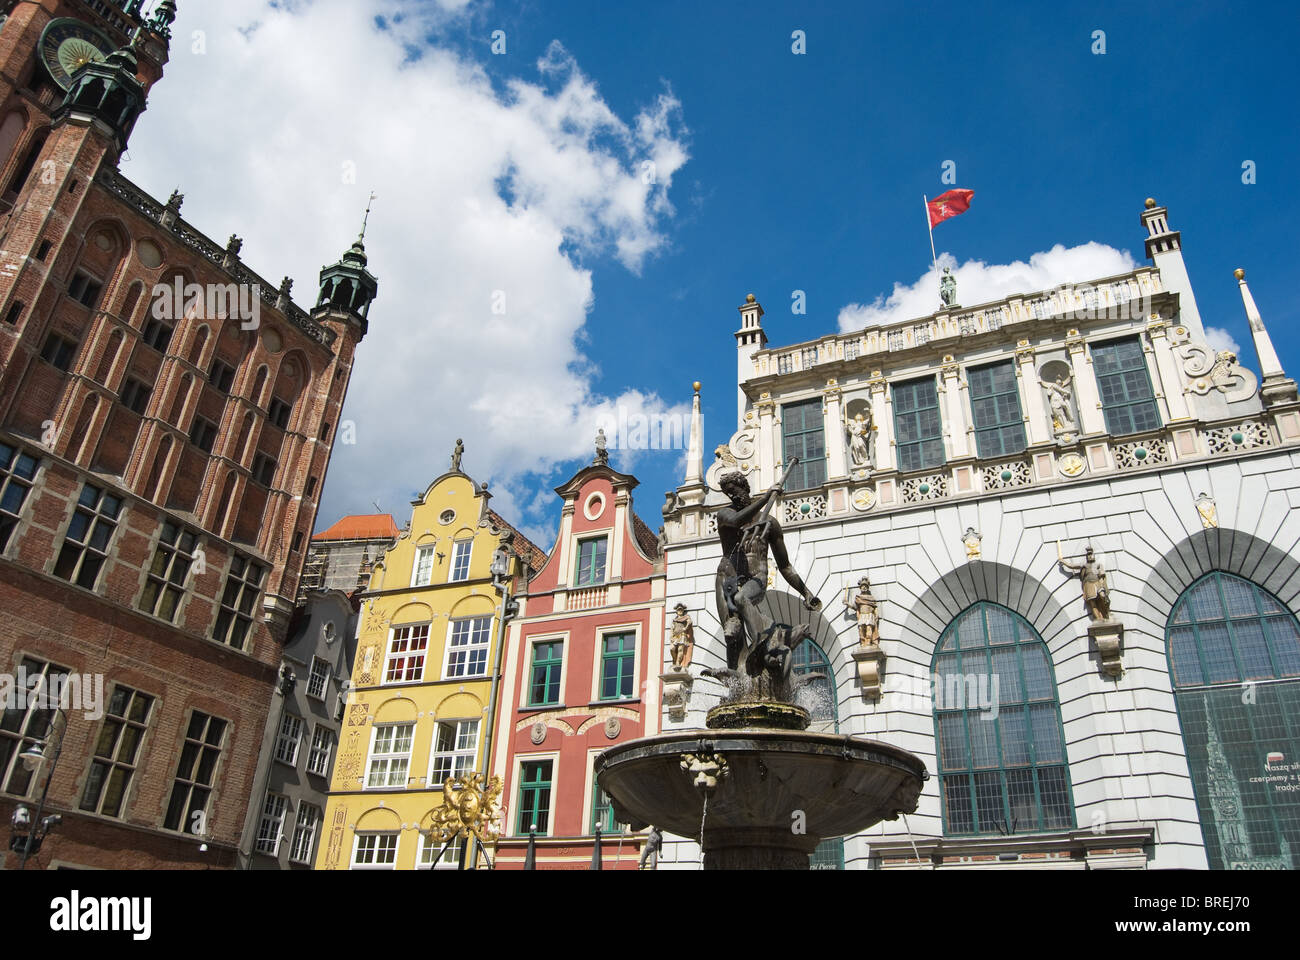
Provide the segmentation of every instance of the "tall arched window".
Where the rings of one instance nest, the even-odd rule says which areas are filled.
[[[818,675],[803,687],[800,697],[801,705],[810,710],[812,721],[809,729],[815,731],[838,732],[838,707],[834,671],[828,657],[816,642],[808,637],[796,647],[793,655],[792,672],[797,676]],[[816,870],[844,870],[844,838],[829,838],[820,842],[810,858],[810,868]]]
[[[1300,846],[1300,793],[1295,790],[1297,762],[1300,758],[1300,628],[1294,615],[1273,596],[1249,580],[1215,570],[1190,586],[1175,604],[1167,628],[1167,643],[1179,716],[1209,864],[1212,869],[1293,869],[1298,865],[1295,852]]]
[[[951,835],[1011,834],[1074,828],[1075,821],[1059,703],[1052,668],[1045,644],[1029,623],[1006,607],[981,601],[958,616],[942,634],[934,656],[934,704],[938,761],[945,833]]]

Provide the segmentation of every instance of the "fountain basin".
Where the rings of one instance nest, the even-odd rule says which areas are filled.
[[[927,772],[923,762],[911,753],[883,743],[850,736],[799,731],[747,728],[735,729],[682,730],[620,744],[602,753],[594,763],[598,782],[612,801],[617,819],[639,830],[652,824],[676,835],[699,840],[703,818],[704,869],[808,869],[808,857],[821,840],[860,832],[883,820],[914,812]]]

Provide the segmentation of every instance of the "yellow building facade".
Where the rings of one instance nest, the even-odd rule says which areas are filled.
[[[446,778],[486,770],[493,682],[500,653],[501,576],[494,582],[491,567],[494,555],[502,546],[509,564],[506,580],[528,575],[539,566],[544,554],[488,507],[489,493],[461,471],[454,470],[436,479],[413,505],[411,522],[376,563],[362,600],[357,647],[315,869],[427,869],[437,860],[437,869],[456,869],[485,862],[461,841],[446,850],[428,831],[442,800]]]

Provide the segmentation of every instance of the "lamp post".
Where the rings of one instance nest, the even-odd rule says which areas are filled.
[[[11,838],[10,848],[20,852],[19,871],[23,870],[29,857],[38,851],[50,829],[62,821],[61,815],[43,816],[50,785],[61,751],[66,722],[64,708],[60,706],[48,725],[44,740],[34,742],[19,757],[28,770],[38,775],[41,767],[48,758],[49,766],[34,818],[28,819],[25,806],[20,806],[15,812],[13,820],[14,834]],[[28,833],[24,836],[16,832],[25,822],[29,827]],[[52,751],[47,758],[46,750]]]

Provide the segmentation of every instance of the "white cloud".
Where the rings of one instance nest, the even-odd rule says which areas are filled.
[[[656,394],[630,390],[611,398],[592,389],[597,369],[580,349],[594,297],[590,262],[606,256],[634,273],[666,245],[665,224],[674,212],[667,193],[687,157],[680,105],[667,89],[631,119],[616,115],[570,55],[556,42],[538,63],[491,57],[497,85],[474,56],[488,57],[487,40],[471,54],[435,39],[441,26],[475,21],[465,1],[335,0],[273,4],[263,0],[224,0],[219,4],[182,4],[167,71],[135,133],[123,172],[160,197],[179,185],[186,194],[185,219],[214,238],[244,237],[243,260],[270,280],[291,275],[299,304],[312,305],[320,264],[336,261],[355,237],[370,190],[378,193],[365,244],[381,289],[357,358],[344,418],[356,421],[356,446],[336,446],[319,521],[328,524],[341,512],[372,510],[372,499],[403,521],[410,493],[445,470],[455,437],[466,438],[465,469],[479,479],[492,478],[497,510],[535,507],[523,475],[578,456],[590,456],[597,415],[619,404],[657,414],[669,408]],[[188,40],[194,30],[206,31],[206,54],[192,54]],[[505,315],[492,312],[497,290],[504,296]]]
[[[1205,327],[1206,343],[1217,352],[1226,350],[1230,351],[1240,359],[1242,355],[1241,348],[1233,337],[1226,329],[1214,327]]]
[[[1129,253],[1095,242],[1067,248],[1059,244],[1046,251],[1033,254],[1028,262],[1016,261],[1009,264],[989,264],[975,259],[959,265],[950,254],[939,255],[939,272],[945,266],[952,268],[957,285],[957,300],[964,306],[973,306],[1001,299],[1009,295],[1047,290],[1063,284],[1082,283],[1131,271],[1138,265]],[[870,304],[852,303],[841,309],[838,319],[839,329],[844,332],[929,316],[939,307],[939,274],[932,265],[913,285],[896,283],[890,296],[880,295]]]

